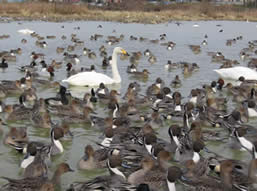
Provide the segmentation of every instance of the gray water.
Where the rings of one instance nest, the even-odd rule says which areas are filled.
[[[176,90],[181,92],[186,101],[191,89],[200,87],[204,84],[209,84],[213,80],[217,80],[218,76],[213,70],[219,68],[221,64],[211,63],[211,57],[207,55],[207,52],[222,52],[225,57],[234,60],[238,60],[241,65],[246,65],[247,61],[240,60],[239,54],[240,50],[248,46],[248,41],[255,40],[257,30],[255,22],[206,21],[196,22],[183,22],[179,27],[174,23],[167,23],[155,25],[135,24],[125,24],[109,22],[69,22],[59,23],[41,22],[37,21],[33,22],[23,22],[0,23],[0,35],[5,34],[10,34],[10,39],[0,40],[0,51],[22,48],[23,53],[17,59],[17,63],[9,63],[9,68],[0,73],[0,80],[6,79],[13,80],[19,79],[25,75],[17,70],[18,66],[26,65],[31,62],[30,55],[32,51],[46,54],[45,60],[48,64],[54,59],[58,61],[62,61],[63,56],[56,53],[56,47],[66,47],[72,44],[70,40],[71,34],[76,34],[78,38],[86,42],[83,47],[76,47],[74,53],[81,55],[84,46],[89,48],[97,53],[97,59],[91,60],[86,56],[81,56],[81,60],[80,67],[88,67],[92,64],[96,65],[96,70],[111,75],[110,67],[106,71],[101,69],[102,59],[99,55],[99,47],[104,44],[107,49],[108,55],[111,55],[114,47],[117,46],[123,47],[127,52],[144,51],[149,48],[157,58],[157,63],[151,65],[147,60],[147,58],[143,56],[138,65],[138,70],[148,69],[150,73],[150,78],[146,81],[139,81],[144,93],[145,88],[154,82],[157,77],[161,77],[168,87],[177,73],[183,81],[183,85]],[[96,147],[91,140],[100,141],[101,132],[94,131],[88,126],[83,126],[78,124],[71,127],[75,138],[63,140],[65,150],[63,154],[54,158],[49,171],[53,172],[57,164],[66,160],[75,170],[78,161],[83,154],[84,146],[90,143]],[[16,178],[22,177],[19,165],[23,157],[11,148],[3,144],[0,144],[0,176],[6,176]],[[200,69],[188,77],[184,77],[181,69],[167,71],[164,67],[168,60],[177,61],[196,62],[200,67]],[[65,174],[62,178],[62,183],[63,189],[75,181],[84,181],[104,172],[102,171],[81,171],[77,170],[73,173]],[[249,154],[245,152],[236,152],[225,145],[217,142],[212,142],[207,147],[225,156],[245,160],[249,160]],[[126,74],[126,69],[129,64],[129,60],[118,61],[118,66],[123,82],[119,85],[109,87],[117,89],[124,95],[129,83],[138,80]],[[142,36],[150,40],[159,39],[159,34],[167,33],[167,40],[162,42],[171,41],[176,42],[176,46],[173,51],[168,51],[165,46],[160,46],[160,44],[153,44],[148,41],[144,42],[135,41],[131,41],[128,36],[132,35],[138,37]],[[40,48],[35,45],[35,38],[17,32],[18,30],[27,28],[34,31],[42,36],[52,35],[56,35],[57,39],[45,39],[49,45],[44,49]],[[49,130],[43,129],[37,129],[28,124],[10,124],[13,126],[27,126],[30,140],[41,140],[49,143]],[[208,36],[208,46],[201,46],[201,54],[195,55],[187,45],[200,45],[203,40],[206,33]],[[126,37],[117,45],[109,45],[105,43],[108,35],[114,35],[118,37],[122,33]],[[55,95],[58,89],[40,89],[38,92],[38,97],[48,98]],[[66,77],[65,65],[61,69],[57,70],[54,80],[59,82]],[[70,90],[74,96],[82,97],[87,88],[78,88],[71,87]],[[225,45],[227,39],[235,38],[236,37],[242,35],[243,39],[229,47]],[[163,138],[168,138],[167,132],[168,125],[159,130],[159,136]],[[4,100],[6,104],[18,103],[17,97],[10,97]],[[97,33],[105,36],[95,41],[91,41],[90,36]],[[106,116],[106,112],[101,108],[97,107],[97,112],[102,117]],[[28,40],[28,44],[22,44],[20,40],[24,38]],[[61,39],[61,35],[67,35],[66,41]],[[74,30],[78,25],[81,30]],[[192,27],[197,23],[200,27]],[[97,28],[101,24],[104,28]],[[7,133],[7,126],[3,131]],[[218,31],[223,28],[222,34]],[[0,184],[5,183],[1,179]],[[254,120],[250,122],[256,124]],[[218,23],[221,27],[217,27]]]

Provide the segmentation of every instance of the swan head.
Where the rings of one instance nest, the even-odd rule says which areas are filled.
[[[116,47],[114,50],[115,53],[117,53],[128,56],[130,55],[128,54],[127,51],[120,47]]]

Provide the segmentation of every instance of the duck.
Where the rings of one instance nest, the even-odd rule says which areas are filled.
[[[45,155],[43,155],[41,150],[37,150],[36,144],[35,144],[32,142],[34,148],[35,153],[36,153],[32,162],[25,168],[23,176],[26,178],[33,177],[41,177],[39,176],[47,177],[48,169],[48,168],[45,162]]]
[[[6,60],[6,59],[3,58],[1,63],[0,64],[0,68],[8,68],[8,64]]]
[[[24,158],[21,163],[20,166],[20,167],[25,169],[26,168],[33,162],[37,153],[37,149],[36,145],[32,142],[28,144],[27,149],[27,153],[24,157]]]
[[[155,190],[159,190],[161,187],[165,185],[165,171],[161,171],[163,170],[158,166],[155,166],[154,161],[151,157],[148,156],[143,159],[141,163],[142,164],[142,168],[129,175],[128,180],[128,182],[134,185],[138,185],[142,183],[148,184],[150,188],[151,189]]]
[[[181,80],[180,80],[178,75],[176,75],[174,80],[172,80],[171,85],[173,88],[177,88],[181,86]]]
[[[124,184],[126,184],[126,179],[127,179],[123,172],[118,169],[119,166],[120,168],[122,164],[122,160],[120,155],[112,155],[108,157],[107,164],[108,170],[109,168],[110,175],[100,176],[97,177],[91,180],[85,182],[81,182],[72,184],[70,189],[77,191],[82,190],[95,190],[100,188],[106,190],[120,190]]]
[[[169,70],[176,69],[180,66],[178,64],[173,62],[170,60],[169,61],[168,59],[167,64],[165,64],[164,68],[165,66],[165,69]]]
[[[143,71],[142,72],[138,71],[132,72],[132,73],[135,77],[147,79],[150,73],[149,73],[147,69],[143,69]]]
[[[104,83],[100,83],[99,86],[99,87],[96,91],[96,93],[97,97],[101,99],[105,99],[105,98],[109,97],[109,90],[105,85]]]
[[[206,46],[208,44],[206,39],[204,39],[201,44],[204,46]]]
[[[27,134],[27,129],[25,128],[19,127],[21,128],[11,127],[9,131],[5,136],[3,141],[4,143],[4,144],[14,147],[17,145],[24,144],[26,144],[28,141],[29,140]]]
[[[78,164],[78,168],[81,170],[91,170],[93,169],[106,167],[106,161],[108,157],[108,150],[104,149],[97,150],[95,151],[91,145],[87,145],[85,148],[85,155],[79,160]]]
[[[60,94],[56,97],[53,97],[45,99],[45,103],[48,105],[52,106],[57,105],[68,105],[69,103],[69,101],[66,94],[67,90],[67,88],[63,86],[60,86],[59,93]]]
[[[60,186],[61,179],[60,181],[61,175],[62,175],[67,172],[73,172],[73,171],[67,163],[63,163],[59,164],[51,180],[48,180],[48,178],[43,176],[36,177],[32,178],[31,177],[20,179],[14,179],[6,177],[2,177],[0,178],[4,179],[8,181],[8,183],[4,185],[0,188],[2,190],[4,190],[20,191],[37,190],[44,191],[49,189],[49,187],[51,191],[55,190],[55,186]]]
[[[180,168],[175,166],[170,166],[172,167],[169,167],[167,171],[167,175],[166,179],[167,185],[169,191],[176,191],[176,187],[175,182],[181,178],[182,174],[183,174],[181,169]]]
[[[247,80],[257,80],[257,72],[254,70],[247,67],[240,66],[236,66],[236,67],[229,68],[217,69],[214,70],[219,76],[225,79],[237,80],[242,76]]]
[[[67,79],[63,80],[62,81],[62,82],[66,82],[71,85],[78,86],[97,86],[101,83],[104,83],[105,85],[117,83],[121,83],[121,78],[118,71],[117,64],[117,56],[119,53],[124,55],[128,55],[128,54],[124,49],[120,47],[116,47],[115,49],[114,47],[112,58],[112,66],[113,78],[111,78],[101,73],[94,72],[83,72],[72,76]]]
[[[132,63],[132,64],[127,67],[127,73],[132,73],[137,72],[137,70],[136,65]]]
[[[35,113],[31,114],[31,121],[34,126],[34,127],[39,128],[45,128],[50,129],[52,127],[52,123],[50,115],[48,112],[42,112],[44,113],[37,112],[33,112]]]
[[[77,115],[79,114],[70,113],[70,115],[69,116],[65,116],[63,120],[68,123],[90,123],[92,127],[93,125],[94,127],[94,124],[89,114],[93,112],[94,112],[91,108],[87,107],[85,107],[83,111],[83,114]]]

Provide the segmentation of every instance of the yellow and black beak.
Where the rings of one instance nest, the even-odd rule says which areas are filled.
[[[123,49],[121,50],[123,55],[129,56],[129,54],[127,53],[128,52]]]

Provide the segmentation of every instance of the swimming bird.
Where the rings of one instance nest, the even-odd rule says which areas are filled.
[[[8,64],[6,60],[6,59],[3,58],[1,63],[0,64],[0,68],[8,68]]]
[[[97,86],[101,83],[103,83],[106,85],[108,84],[121,83],[121,78],[118,71],[117,62],[117,56],[119,53],[124,55],[128,55],[128,54],[124,49],[120,47],[116,47],[115,49],[114,47],[112,58],[112,68],[113,78],[111,78],[101,73],[93,72],[95,71],[89,72],[83,72],[72,76],[67,79],[66,79],[61,82],[66,82],[70,84],[70,85],[81,86]]]
[[[254,70],[247,67],[240,66],[236,66],[238,67],[228,68],[219,69],[213,70],[220,76],[223,78],[227,79],[238,80],[242,75],[245,79],[250,80],[257,80],[257,72]]]
[[[73,171],[67,163],[61,163],[58,167],[53,176],[51,180],[47,180],[49,179],[46,177],[40,176],[40,177],[19,179],[14,179],[6,177],[2,177],[2,179],[4,179],[8,181],[9,183],[6,184],[1,187],[0,190],[25,191],[40,190],[44,191],[49,189],[45,189],[47,188],[52,188],[49,190],[55,190],[54,187],[60,185],[60,179],[61,175],[67,172],[71,172]]]

